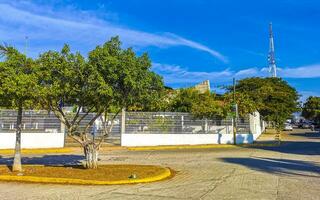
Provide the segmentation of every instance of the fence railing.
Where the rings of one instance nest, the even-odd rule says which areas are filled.
[[[43,111],[27,110],[22,112],[22,131],[25,132],[53,132],[53,133],[62,131],[61,129],[62,127],[60,122],[53,113],[47,112],[49,111]],[[14,132],[16,129],[17,112],[13,110],[0,110],[0,132]]]
[[[216,118],[214,119],[195,119],[192,115],[188,113],[168,112],[126,112],[125,133],[147,133],[154,134],[158,133],[181,134],[233,134],[233,118],[221,119]],[[250,128],[249,119],[242,119],[237,121],[237,133],[250,133]]]
[[[214,119],[195,119],[190,113],[168,112],[125,112],[125,125],[121,126],[121,115],[118,116],[114,119],[113,126],[110,136],[115,136],[116,137],[120,136],[121,128],[125,128],[125,133],[135,134],[136,133],[142,133],[157,134],[161,133],[176,134],[233,134],[233,118],[221,119],[216,118]],[[66,131],[63,124],[59,120],[52,112],[44,111],[27,110],[23,111],[22,126],[22,132],[64,132]],[[17,112],[13,110],[0,110],[0,132],[14,132],[16,128],[16,122]],[[111,123],[110,121],[105,124],[105,120],[103,116],[96,120],[94,124],[87,130],[97,136],[101,136],[103,133],[103,127],[110,127]],[[237,133],[250,133],[250,126],[249,117],[247,118],[237,120]],[[88,123],[95,115],[95,113],[89,113],[80,123],[77,131],[82,132]],[[71,112],[68,117],[71,119],[73,114]],[[80,117],[84,115],[84,113],[80,113]],[[112,113],[107,116],[111,117]]]

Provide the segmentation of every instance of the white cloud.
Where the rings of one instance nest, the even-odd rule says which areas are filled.
[[[219,52],[199,43],[187,39],[171,33],[151,33],[122,26],[114,22],[100,19],[98,17],[90,15],[80,11],[80,15],[67,9],[65,13],[61,11],[56,14],[52,11],[48,10],[47,14],[43,13],[43,7],[35,5],[36,4],[26,3],[26,8],[21,8],[13,3],[0,3],[0,39],[6,41],[19,41],[21,44],[26,34],[32,40],[34,45],[36,44],[46,46],[53,42],[59,42],[62,44],[66,42],[73,42],[79,45],[86,45],[91,47],[101,43],[112,36],[119,35],[126,46],[144,47],[149,46],[163,47],[184,46],[206,52],[223,62],[228,62],[227,58]],[[28,6],[33,9],[28,10]]]
[[[235,73],[235,76],[248,76],[252,75],[250,76],[255,76],[259,73],[257,69],[258,68],[251,68],[247,69],[241,70]]]
[[[290,78],[319,78],[320,76],[320,64],[313,64],[315,65],[310,65],[293,68],[279,68],[279,74],[281,77]]]
[[[269,70],[266,68],[257,69],[259,68],[248,68],[242,69],[238,71],[235,70],[225,69],[221,71],[213,71],[209,72],[199,71],[191,71],[178,65],[172,65],[156,63],[153,63],[153,70],[159,74],[163,75],[166,84],[192,84],[200,82],[204,80],[209,80],[213,83],[218,84],[226,83],[231,81],[233,77],[240,79],[248,77],[264,77],[268,76]],[[283,68],[279,69],[279,77],[286,78],[297,78],[295,79],[304,78],[320,78],[320,65],[312,65],[308,66],[305,66],[293,68]]]
[[[153,63],[153,67],[152,69],[156,72],[162,75],[166,84],[188,84],[200,82],[207,79],[212,80],[217,80],[221,81],[223,78],[232,77],[233,73],[227,69],[222,71],[216,72],[191,71],[188,70],[177,65],[169,65],[157,63]]]

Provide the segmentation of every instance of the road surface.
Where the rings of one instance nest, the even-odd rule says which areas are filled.
[[[309,130],[296,130],[283,135],[283,145],[276,147],[230,148],[150,151],[114,151],[101,155],[102,163],[114,163],[151,164],[167,166],[177,171],[176,176],[172,179],[159,182],[145,184],[114,186],[78,186],[66,185],[11,183],[0,182],[0,200],[13,199],[17,200],[22,199],[66,199],[70,200],[75,199],[150,199],[154,200],[177,199],[259,199],[320,199],[320,133],[307,133]],[[76,163],[82,157],[78,155],[48,155],[41,158],[30,158],[25,162],[36,163],[44,160],[53,164],[64,162]],[[0,157],[0,162],[7,162],[7,157]],[[267,138],[271,136],[265,135],[261,138]]]

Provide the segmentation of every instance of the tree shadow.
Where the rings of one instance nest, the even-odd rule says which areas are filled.
[[[266,150],[289,154],[306,155],[320,155],[320,142],[300,141],[282,141],[280,145],[278,146],[254,146],[248,146],[244,148],[250,148]]]
[[[303,161],[297,160],[282,159],[266,158],[258,157],[255,157],[251,158],[221,158],[222,161],[229,163],[241,165],[257,171],[265,172],[273,174],[286,175],[295,175],[311,177],[319,177],[320,179],[320,165],[312,162]]]
[[[303,133],[290,133],[288,134],[294,136],[305,137],[311,139],[320,139],[320,132],[307,132]]]
[[[22,160],[22,164],[35,165],[54,166],[73,166],[80,165],[83,163],[81,162],[84,158],[84,156],[78,155],[43,155],[45,156],[37,157],[23,157]],[[11,157],[1,157],[0,155],[0,165],[4,165],[11,166],[13,162],[13,158]]]

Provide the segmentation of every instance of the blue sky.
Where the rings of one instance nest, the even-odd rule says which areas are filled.
[[[315,0],[274,0],[262,1],[246,0],[238,1],[226,0],[222,1],[206,0],[164,0],[160,1],[140,0],[73,0],[36,0],[24,1],[0,0],[0,41],[13,45],[24,51],[25,36],[29,37],[27,52],[29,56],[36,57],[39,53],[49,49],[60,49],[64,43],[70,44],[73,50],[78,50],[85,55],[97,45],[101,44],[112,36],[119,35],[125,48],[131,46],[139,53],[148,52],[153,62],[153,70],[163,75],[166,85],[176,88],[190,86],[206,79],[210,80],[214,91],[221,92],[220,86],[230,84],[233,77],[240,78],[255,76],[268,76],[267,65],[268,39],[268,24],[272,21],[274,30],[277,65],[279,69],[279,75],[295,87],[304,98],[310,95],[320,95],[320,2]]]

